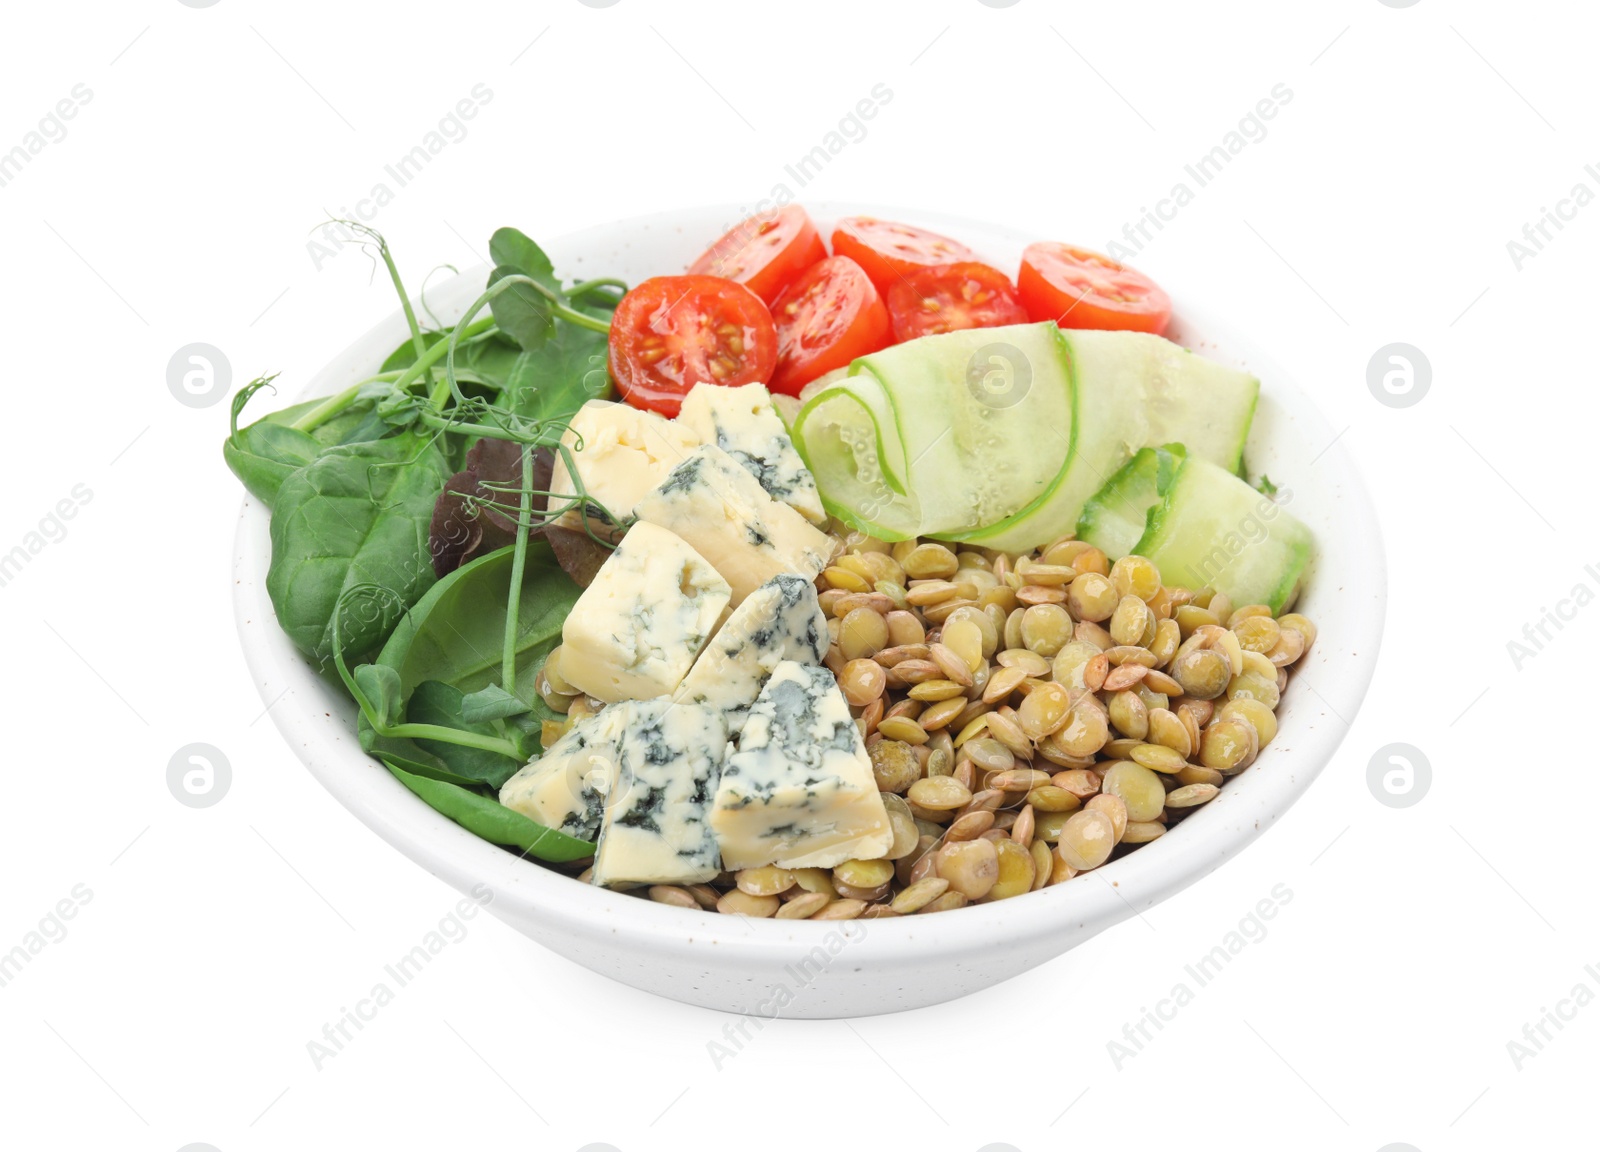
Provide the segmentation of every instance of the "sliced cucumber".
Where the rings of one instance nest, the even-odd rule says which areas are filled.
[[[859,532],[893,542],[917,536],[921,520],[917,502],[904,491],[905,460],[891,406],[874,377],[845,379],[809,398],[790,425],[793,441],[818,482],[824,509]]]
[[[1142,448],[1100,489],[1084,508],[1077,525],[1077,536],[1115,559],[1132,553],[1146,530],[1149,512],[1160,502],[1162,493],[1170,489],[1173,476],[1185,457],[1186,450],[1183,444],[1168,444],[1161,448]]]
[[[791,434],[817,479],[826,508],[861,530],[888,540],[965,531],[1005,518],[1051,490],[1071,453],[1071,397],[1059,330],[1049,323],[957,332],[921,338],[856,360],[845,375],[832,374],[807,387]]]
[[[1160,337],[1130,332],[1133,342],[1147,346],[1148,364],[1145,374],[1145,412],[1147,421],[1140,444],[1147,446],[1181,442],[1191,457],[1212,462],[1234,473],[1239,473],[1244,449],[1258,400],[1259,380],[1245,373],[1216,363]]]
[[[1154,335],[1123,331],[1073,330],[1062,332],[1068,356],[1075,403],[1074,449],[1058,483],[1050,492],[1006,520],[958,537],[962,541],[1013,552],[1040,546],[1073,531],[1086,504],[1139,448],[1182,441],[1191,457],[1210,460],[1231,470],[1237,468],[1256,402],[1258,383],[1253,377],[1214,364]]]
[[[1060,328],[1045,323],[951,332],[920,338],[862,358],[852,365],[852,380],[875,376],[893,406],[907,463],[907,489],[920,504],[922,535],[954,536],[1006,519],[1053,489],[1072,448],[1071,386],[1064,359]]]
[[[1312,538],[1308,528],[1268,497],[1225,468],[1190,455],[1175,471],[1149,517],[1148,527],[1130,550],[1156,563],[1165,582],[1194,588],[1209,587],[1227,594],[1236,606],[1266,603],[1276,614],[1292,601],[1311,554]]]
[[[852,374],[850,365],[827,373],[803,387],[798,397],[802,406],[814,397]]]
[[[888,539],[930,536],[1014,552],[1043,545],[1074,531],[1086,506],[1140,449],[1182,442],[1189,457],[1237,471],[1257,400],[1256,379],[1204,359],[1154,335],[1122,331],[1063,330],[1047,322],[931,335],[874,353],[807,386],[790,432],[818,481],[825,507],[860,530]],[[1118,525],[1119,539],[1143,530],[1137,518]]]

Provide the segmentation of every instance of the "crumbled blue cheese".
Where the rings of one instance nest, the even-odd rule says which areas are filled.
[[[571,685],[604,701],[646,699],[674,692],[717,627],[730,600],[730,586],[699,553],[670,531],[647,522],[634,525],[577,601],[564,624],[560,673]]]
[[[592,883],[608,887],[698,883],[713,879],[721,870],[719,847],[708,818],[727,744],[727,728],[720,709],[659,699],[613,705],[605,714],[615,713],[620,735],[616,777],[607,798],[593,866]]]
[[[724,766],[710,821],[721,844],[723,867],[731,871],[771,864],[787,867],[831,867],[850,859],[880,859],[892,846],[893,834],[861,736],[833,676],[826,668],[786,661],[775,669],[747,718],[735,752]]]
[[[787,505],[775,501],[734,458],[717,446],[706,444],[693,451],[659,487],[640,500],[634,510],[640,521],[655,524],[678,535],[714,566],[732,588],[732,603],[736,606],[774,575],[793,572],[811,581],[830,563],[835,542]]]
[[[732,388],[703,383],[695,385],[683,402],[678,421],[702,441],[722,448],[750,473],[773,498],[790,506],[814,524],[823,525],[827,519],[815,480],[796,449],[766,387],[759,382]]]
[[[499,802],[541,824],[586,841],[595,841],[600,828],[605,798],[615,777],[621,715],[611,708],[580,720],[539,757],[508,779],[499,792]]]
[[[812,664],[821,663],[828,646],[827,622],[812,581],[791,573],[774,577],[744,600],[714,637],[677,690],[675,700],[719,707],[724,713],[731,734],[737,736],[769,676],[785,659]]]

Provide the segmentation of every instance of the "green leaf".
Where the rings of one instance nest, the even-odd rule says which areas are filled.
[[[555,333],[555,317],[549,300],[532,287],[525,284],[515,284],[494,296],[489,306],[499,328],[514,339],[521,348],[528,351],[536,350],[545,344]],[[517,269],[497,266],[489,277],[488,286],[492,287],[507,276],[522,275]]]
[[[522,352],[513,363],[505,381],[501,402],[513,412],[520,412],[523,404],[536,393],[538,385],[538,373],[543,358],[539,352]]]
[[[506,605],[509,595],[513,550],[509,546],[469,563],[436,584],[395,629],[377,660],[400,671],[403,691],[408,694],[424,680],[439,680],[468,695],[499,681]],[[533,699],[533,673],[560,639],[562,625],[582,591],[561,570],[547,544],[535,539],[528,547],[516,635],[519,696],[531,703]]]
[[[288,426],[298,412],[287,410],[272,414],[243,429],[239,429],[239,420],[251,398],[259,391],[272,388],[273,376],[257,378],[240,390],[231,401],[230,434],[224,443],[224,461],[247,489],[270,509],[281,484],[295,470],[306,465],[320,453],[322,445],[314,437]],[[300,410],[308,409],[316,402],[295,406]]]
[[[269,417],[229,436],[223,447],[224,462],[249,492],[270,509],[284,481],[294,472],[310,463],[322,450],[322,444],[312,436]]]
[[[379,435],[366,438],[376,439],[389,430],[407,427],[414,423],[427,403],[423,398],[390,382],[384,381],[374,381],[363,386],[357,394],[358,401],[371,406],[371,419],[376,422],[376,427],[383,430]]]
[[[394,669],[382,665],[364,664],[354,669],[352,674],[368,705],[386,728],[399,723],[402,714],[401,678]]]
[[[503,390],[518,358],[523,354],[520,346],[499,332],[477,339],[458,350],[456,360],[458,375],[464,367]]]
[[[369,726],[363,726],[359,732],[361,747],[388,767],[396,767],[411,774],[455,784],[468,789],[476,790],[482,786],[478,781],[456,775],[433,760],[420,758],[414,745],[410,741],[379,737]]]
[[[562,422],[568,420],[589,400],[608,398],[611,394],[611,383],[607,367],[607,336],[568,324],[560,324],[555,336],[538,349],[520,356],[502,402],[516,414],[530,420]]]
[[[368,660],[403,614],[435,581],[427,544],[433,506],[451,468],[437,447],[408,433],[388,439],[328,448],[313,462],[287,476],[277,493],[271,523],[272,558],[266,585],[280,623],[293,642],[321,668],[331,656],[332,614],[344,590],[360,584],[374,584],[380,592],[359,599],[356,611],[346,612],[341,623],[348,660]]]
[[[470,724],[520,715],[530,711],[529,703],[507,692],[500,685],[491,685],[462,697],[461,711],[463,719]]]
[[[496,753],[433,739],[419,738],[412,742],[441,762],[455,776],[488,785],[496,790],[520,768],[523,762]],[[463,692],[451,685],[428,679],[417,686],[406,706],[406,720],[411,723],[430,724],[492,736],[500,734],[492,724],[485,722],[467,722],[462,711]],[[397,688],[400,676],[392,670]]]
[[[500,686],[506,608],[510,590],[513,548],[506,547],[462,566],[434,585],[395,628],[376,661],[399,672],[402,698],[414,699],[419,686],[430,680],[453,688],[465,698]],[[561,627],[582,591],[558,566],[547,543],[533,539],[528,546],[516,634],[517,698],[523,707],[502,735],[527,749],[524,761],[539,751],[541,721],[558,717],[533,691],[537,669],[560,640]],[[358,723],[363,748],[409,759],[412,766],[425,765],[435,774],[460,779],[464,764],[444,759],[441,743],[379,738],[364,715]],[[464,715],[443,723],[466,730],[487,731],[469,726]],[[408,703],[407,721],[426,722],[412,712]],[[424,711],[433,703],[425,694]],[[436,713],[427,722],[440,722]]]
[[[594,853],[592,844],[538,824],[494,799],[451,783],[414,774],[388,764],[391,773],[430,806],[471,832],[492,843],[520,849],[526,854],[545,861],[559,863],[583,859]]]
[[[495,265],[510,269],[546,284],[550,288],[560,290],[555,278],[552,263],[544,251],[530,238],[516,228],[502,227],[496,231],[490,239],[489,250],[491,258]]]

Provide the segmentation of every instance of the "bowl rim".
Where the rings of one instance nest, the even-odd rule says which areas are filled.
[[[481,839],[430,808],[361,749],[342,717],[311,709],[273,706],[299,697],[294,688],[324,684],[278,626],[263,580],[268,552],[267,512],[253,496],[245,496],[234,540],[234,612],[244,656],[273,722],[299,760],[344,807],[403,854],[464,893],[487,883],[494,894],[488,908],[513,924],[537,921],[559,932],[590,938],[601,932],[669,953],[706,958],[708,950],[792,960],[795,946],[815,944],[829,931],[844,929],[865,943],[852,945],[852,958],[862,965],[905,957],[908,949],[948,958],[1071,933],[1084,940],[1193,884],[1255,840],[1303,794],[1340,746],[1370,685],[1379,655],[1387,599],[1386,562],[1376,510],[1350,454],[1307,393],[1255,346],[1172,291],[1175,319],[1213,344],[1250,350],[1249,369],[1264,380],[1262,396],[1293,396],[1297,414],[1321,425],[1333,443],[1316,462],[1340,488],[1341,520],[1363,547],[1341,551],[1339,564],[1342,593],[1371,597],[1342,646],[1340,683],[1316,693],[1338,725],[1318,724],[1297,732],[1294,747],[1263,758],[1229,781],[1219,796],[1168,834],[1092,872],[1099,884],[1070,882],[1028,893],[1028,899],[976,905],[935,916],[825,922],[759,920],[663,905],[584,884]],[[635,229],[693,227],[706,238],[750,215],[746,208],[713,204],[646,214],[566,233],[547,248],[611,244]],[[1023,231],[937,212],[866,204],[813,201],[806,205],[818,221],[856,214],[879,215],[971,236],[1020,237]],[[381,346],[377,359],[404,338],[403,316],[398,308],[317,372],[295,399],[324,392],[321,381]],[[436,309],[444,296],[475,297],[486,270],[480,266],[426,289]]]

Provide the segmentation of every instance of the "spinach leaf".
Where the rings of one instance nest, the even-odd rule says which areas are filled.
[[[271,376],[254,381],[233,398],[229,435],[223,446],[224,461],[250,492],[271,509],[278,491],[289,475],[314,461],[325,447],[381,439],[393,430],[393,423],[376,410],[377,391],[360,396],[308,433],[293,426],[300,417],[323,403],[321,399],[302,402],[272,413],[241,429],[238,425],[240,414],[255,392],[270,385]]]
[[[490,798],[454,784],[411,773],[391,764],[387,767],[396,778],[433,808],[476,835],[492,843],[518,848],[537,859],[558,863],[578,860],[593,855],[593,845],[537,823]]]
[[[607,367],[607,335],[569,324],[560,324],[553,336],[537,349],[526,352],[521,356],[501,403],[517,415],[532,421],[563,422],[570,419],[584,403],[594,399],[605,399],[611,395],[611,383]]]
[[[523,715],[532,709],[529,703],[513,695],[498,685],[491,685],[461,697],[461,716],[468,724]]]
[[[474,340],[458,350],[456,361],[458,373],[464,368],[479,375],[483,379],[495,382],[503,388],[522,349],[516,343],[497,332]]]
[[[310,463],[322,450],[322,445],[310,435],[269,417],[229,436],[223,447],[224,462],[249,492],[270,509],[283,482],[294,472]]]
[[[398,674],[400,697],[408,699],[404,720],[487,734],[494,728],[474,725],[465,720],[465,700],[500,685],[506,610],[513,566],[513,548],[507,547],[461,567],[434,585],[400,622],[376,662]],[[535,672],[559,641],[562,624],[581,592],[561,571],[546,544],[531,539],[525,561],[516,634],[517,697],[521,708],[504,734],[511,744],[526,750],[528,759],[538,750],[541,721],[559,718],[534,692]],[[485,783],[491,777],[446,754],[443,741],[402,739],[379,736],[366,714],[357,722],[362,746],[387,762],[403,757],[405,770],[467,783]],[[453,690],[461,696],[447,717],[437,706],[442,686]]]
[[[479,781],[457,776],[431,758],[425,760],[418,757],[418,751],[411,741],[380,737],[368,727],[363,727],[359,735],[362,748],[390,769],[397,768],[408,773],[446,782],[471,790],[479,790],[482,786]]]
[[[230,435],[224,443],[224,461],[249,492],[270,508],[282,483],[294,471],[310,463],[321,452],[322,444],[313,437],[290,426],[298,410],[309,409],[310,403],[272,414],[241,430],[238,423],[243,410],[255,393],[271,386],[272,376],[254,380],[233,398],[230,416]]]
[[[489,751],[433,739],[417,738],[414,743],[446,766],[453,775],[486,785],[497,791],[525,762]],[[406,720],[411,723],[436,725],[491,736],[500,734],[492,724],[483,721],[467,722],[463,709],[464,695],[458,688],[438,680],[426,680],[416,686],[406,707]]]
[[[376,585],[384,594],[361,598],[361,611],[343,622],[346,655],[358,662],[373,654],[404,612],[435,582],[426,540],[434,503],[450,468],[437,445],[408,432],[387,439],[332,447],[284,479],[276,494],[271,523],[272,556],[266,586],[282,627],[301,651],[323,668],[331,655],[332,615],[344,590],[359,584]]]
[[[425,680],[442,681],[466,695],[500,682],[506,609],[510,587],[513,551],[509,546],[469,563],[434,585],[396,627],[376,661],[400,672],[402,693],[408,696]],[[518,696],[538,709],[544,706],[533,691],[534,672],[560,640],[561,628],[582,591],[560,569],[547,543],[531,539],[527,549],[515,640]]]
[[[398,680],[398,691],[406,701],[404,723],[495,735],[497,718],[477,709],[510,718],[503,737],[529,753],[521,759],[428,737],[413,739],[378,735],[366,713],[359,720],[361,744],[428,804],[489,841],[517,846],[537,858],[557,862],[589,856],[593,847],[543,827],[498,804],[486,791],[500,787],[538,747],[539,722],[556,716],[534,692],[534,672],[560,639],[561,626],[580,593],[555,562],[547,544],[533,539],[527,543],[515,636],[517,695],[500,689],[506,610],[511,585],[514,551],[510,546],[465,565],[434,585],[398,624],[376,662]],[[366,696],[394,690],[358,668],[354,675]],[[468,700],[474,700],[474,719],[467,720]]]

